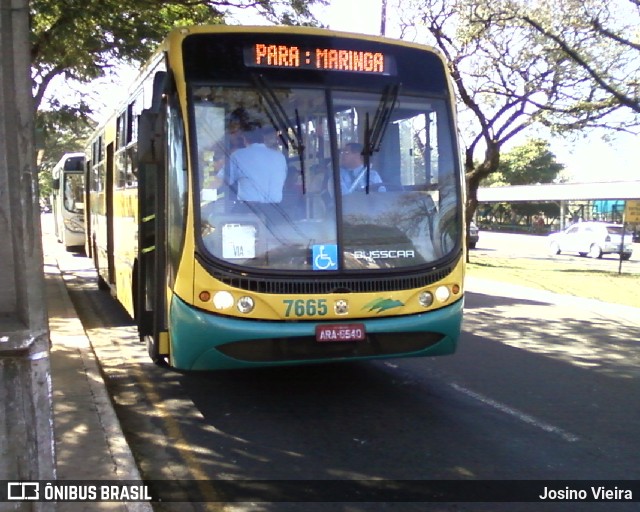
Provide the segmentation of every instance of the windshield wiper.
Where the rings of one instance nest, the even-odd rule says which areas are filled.
[[[400,84],[386,86],[381,98],[373,121],[370,125],[368,112],[366,113],[363,155],[366,172],[366,182],[365,191],[368,195],[370,186],[370,160],[374,152],[378,152],[393,111],[396,105],[399,92]]]
[[[304,161],[304,156],[305,146],[303,142],[302,130],[298,108],[295,109],[296,122],[296,126],[294,126],[272,88],[268,84],[262,75],[252,75],[254,83],[261,97],[268,106],[267,114],[272,124],[277,131],[281,140],[287,149],[291,147],[298,153],[300,165],[302,192],[304,195],[306,191]]]

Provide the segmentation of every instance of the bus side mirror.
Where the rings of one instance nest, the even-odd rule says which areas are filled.
[[[58,190],[60,186],[60,179],[58,178],[54,178],[52,182],[52,187],[54,190]]]

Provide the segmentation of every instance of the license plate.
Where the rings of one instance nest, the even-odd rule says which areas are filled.
[[[365,339],[366,335],[364,324],[336,324],[332,325],[316,325],[316,340],[319,342],[344,342],[361,341]]]

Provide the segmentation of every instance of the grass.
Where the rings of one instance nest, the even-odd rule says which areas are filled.
[[[471,253],[467,271],[470,276],[515,284],[567,295],[596,299],[602,301],[636,307],[640,307],[640,278],[638,274],[625,273],[625,261],[622,266],[622,274],[618,274],[618,261],[612,261],[611,271],[579,268],[574,264],[557,261],[501,258]]]

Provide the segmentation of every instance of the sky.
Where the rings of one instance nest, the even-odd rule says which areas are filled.
[[[609,132],[600,131],[569,139],[557,137],[550,140],[552,152],[556,155],[557,161],[565,165],[564,174],[573,182],[623,181],[640,179],[640,136],[628,134],[613,135]],[[376,35],[380,33],[380,24],[381,0],[330,0],[329,5],[314,8],[314,13],[319,21],[333,30],[337,30]],[[250,24],[265,23],[260,19],[245,13],[235,19],[235,23]],[[395,36],[393,23],[390,19],[387,23],[387,35]],[[520,143],[524,143],[527,138],[536,135],[525,132]],[[391,18],[394,1],[389,0],[389,18]],[[605,142],[603,135],[608,135],[610,140]]]

